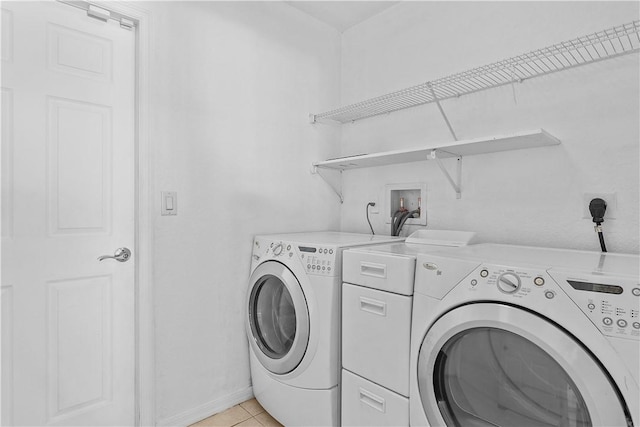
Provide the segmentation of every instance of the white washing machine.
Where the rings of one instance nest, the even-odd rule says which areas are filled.
[[[410,394],[410,423],[416,426],[639,426],[640,312],[639,256],[487,244],[466,247],[445,253],[418,256],[412,322]]]
[[[340,320],[341,255],[344,248],[398,241],[403,239],[396,237],[334,232],[313,232],[263,236],[257,236],[254,242],[247,303],[246,327],[249,340],[251,371],[254,396],[273,417],[286,426],[306,426],[313,425],[332,426],[339,425]]]

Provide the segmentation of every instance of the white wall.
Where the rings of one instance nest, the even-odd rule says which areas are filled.
[[[598,250],[599,244],[590,219],[583,219],[583,193],[617,193],[618,218],[604,221],[605,236],[610,251],[638,253],[639,249],[639,77],[638,56],[634,54],[491,90],[443,102],[443,107],[460,139],[478,137],[543,128],[562,140],[561,146],[464,157],[461,200],[455,200],[455,194],[435,163],[422,162],[344,172],[343,179],[344,202],[341,219],[342,229],[366,232],[365,205],[371,199],[382,203],[385,183],[427,182],[427,228],[477,230],[481,241]],[[343,33],[342,58],[342,104],[348,104],[526,52],[639,18],[638,2],[405,2]],[[343,155],[389,150],[453,140],[435,106],[431,104],[342,126]],[[379,233],[390,233],[382,214],[372,216],[373,226]]]
[[[466,157],[463,168],[463,198],[459,201],[435,165],[424,162],[343,173],[344,206],[340,207],[332,190],[317,176],[308,174],[310,163],[341,154],[378,151],[451,140],[434,104],[338,127],[307,124],[307,114],[371,97],[638,18],[638,4],[566,3],[464,3],[406,2],[341,34],[281,2],[144,2],[152,14],[151,97],[151,135],[158,205],[155,232],[156,379],[158,424],[186,424],[230,404],[249,393],[250,378],[243,312],[253,234],[328,229],[368,232],[363,207],[373,197],[382,203],[386,183],[427,181],[428,228],[478,230],[483,241],[597,249],[597,240],[589,220],[582,220],[582,192],[617,192],[619,219],[604,222],[610,250],[638,253],[638,56],[629,56],[529,81],[515,87],[517,103],[509,86],[442,103],[461,139],[544,127],[564,142],[558,147]],[[178,217],[159,217],[161,190],[178,191]],[[382,215],[372,216],[375,229],[388,234]]]
[[[155,230],[156,402],[158,424],[187,424],[250,396],[250,377],[244,321],[244,307],[253,235],[265,233],[339,228],[339,207],[336,197],[320,178],[309,173],[311,162],[338,153],[336,129],[309,126],[307,114],[319,108],[329,108],[339,103],[340,34],[283,3],[259,2],[160,2],[143,4],[151,13],[151,144],[154,154],[155,184],[158,206]],[[178,215],[174,217],[158,216],[161,190],[178,192]]]

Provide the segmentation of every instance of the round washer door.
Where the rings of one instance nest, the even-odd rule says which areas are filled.
[[[499,303],[477,303],[456,308],[438,319],[427,332],[420,348],[418,359],[418,385],[421,405],[431,426],[570,426],[581,427],[606,425],[627,426],[625,406],[621,401],[617,390],[609,376],[579,342],[553,323],[528,311]]]
[[[290,372],[298,366],[304,356],[308,344],[309,332],[309,317],[307,303],[301,286],[294,274],[284,265],[275,261],[267,261],[256,268],[250,279],[250,288],[248,296],[248,318],[247,329],[250,344],[257,358],[263,366],[271,372],[277,374],[284,374]]]

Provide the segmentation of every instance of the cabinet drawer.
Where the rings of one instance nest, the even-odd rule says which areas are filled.
[[[408,399],[356,375],[346,370],[342,370],[341,415],[342,426],[409,426],[409,403]]]
[[[375,289],[378,289],[405,295],[413,295],[415,267],[415,257],[398,256],[385,254],[385,255],[363,251],[351,250],[343,251],[343,281]]]
[[[385,292],[345,283],[343,287],[342,316],[342,367],[405,396],[408,396],[409,382],[409,364],[412,297]]]

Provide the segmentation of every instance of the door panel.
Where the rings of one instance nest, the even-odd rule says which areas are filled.
[[[48,152],[49,222],[51,234],[89,233],[110,233],[111,220],[110,215],[112,208],[110,187],[111,179],[111,153],[112,149],[111,126],[111,109],[107,106],[50,97],[48,101],[49,128],[48,133],[49,148]]]
[[[3,2],[2,125],[2,322],[2,424],[7,425],[131,425],[135,424],[135,317],[134,176],[135,142],[135,32],[123,29],[115,22],[104,22],[88,17],[85,11],[57,2]],[[134,252],[129,262],[97,261],[100,255],[110,255],[123,245]]]

